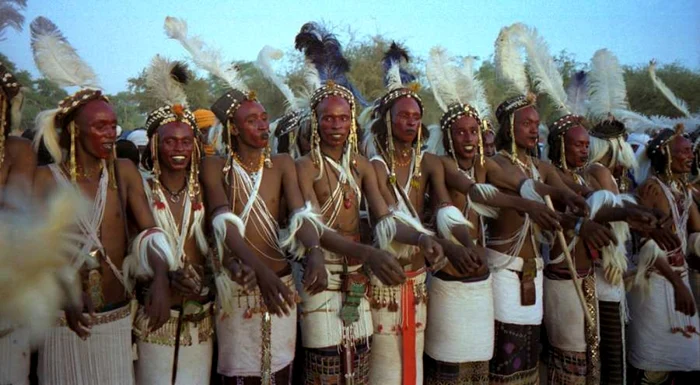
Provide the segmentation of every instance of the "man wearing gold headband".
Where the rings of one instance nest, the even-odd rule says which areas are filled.
[[[198,38],[188,36],[186,21],[169,17],[165,21],[166,33],[183,44],[198,65],[225,81],[230,88],[214,102],[211,109],[223,127],[223,143],[226,147],[226,155],[206,157],[202,162],[201,179],[207,212],[212,219],[219,261],[226,267],[233,254],[256,272],[258,289],[252,290],[230,280],[225,272],[217,275],[217,296],[220,308],[216,316],[217,336],[219,351],[217,372],[224,376],[226,384],[289,383],[296,339],[297,301],[289,258],[304,262],[304,288],[313,295],[325,289],[327,278],[319,239],[325,227],[309,203],[305,203],[299,188],[294,160],[286,154],[271,155],[269,144],[270,135],[268,116],[264,107],[245,83],[239,68],[222,63],[219,54],[201,55],[204,51],[215,52]],[[287,221],[286,235],[279,235],[281,221]],[[249,247],[255,252],[246,252]]]
[[[43,141],[56,163],[38,168],[35,183],[36,194],[43,199],[59,186],[74,187],[89,200],[93,201],[91,209],[79,214],[78,227],[84,240],[78,245],[79,251],[72,257],[72,264],[81,271],[84,306],[67,308],[58,325],[50,331],[39,350],[39,381],[43,384],[74,384],[79,383],[134,384],[131,342],[131,328],[135,302],[122,272],[122,264],[128,251],[129,227],[142,230],[133,242],[132,253],[140,269],[152,278],[145,304],[145,312],[149,318],[149,329],[156,330],[169,319],[169,286],[168,273],[173,257],[165,235],[157,226],[149,208],[140,174],[132,161],[114,158],[117,118],[108,101],[96,87],[96,77],[91,68],[81,60],[57,27],[48,19],[40,17],[31,22],[32,46],[36,64],[44,76],[62,86],[79,86],[81,90],[63,100],[57,109],[44,111],[37,116],[35,143]]]
[[[469,233],[481,248],[486,244],[485,219],[499,216],[496,208],[512,209],[529,216],[545,230],[558,229],[556,214],[541,203],[501,193],[488,182],[504,186],[508,189],[516,189],[521,180],[504,174],[498,165],[485,155],[482,128],[486,126],[476,106],[485,114],[490,113],[482,84],[475,76],[470,59],[457,66],[442,47],[434,47],[431,52],[426,71],[435,98],[443,113],[439,126],[432,126],[428,148],[438,153],[445,169],[445,177],[452,201],[473,225]],[[494,345],[494,316],[492,280],[486,261],[480,258],[474,268],[464,271],[450,263],[442,270],[433,274],[429,289],[428,324],[426,334],[426,383],[431,384],[487,384],[489,380],[489,361],[492,357]],[[440,230],[444,238],[458,244],[471,240],[457,238]]]
[[[394,221],[378,188],[374,169],[368,160],[357,152],[356,99],[344,75],[349,66],[334,35],[315,23],[306,23],[296,38],[297,48],[304,51],[308,61],[318,69],[319,75],[310,86],[314,91],[310,101],[309,128],[294,128],[300,132],[310,132],[310,153],[296,161],[301,187],[305,197],[319,207],[326,224],[341,236],[353,241],[342,253],[325,251],[326,266],[330,273],[328,290],[316,295],[302,294],[302,338],[305,352],[307,384],[370,384],[370,342],[373,332],[369,298],[369,279],[362,268],[364,264],[370,268],[375,276],[388,285],[398,285],[406,279],[403,270],[392,255],[380,249],[357,243],[360,239],[360,208],[363,197],[374,217],[380,219],[376,225],[376,233],[392,233],[391,226],[396,227],[393,235],[381,234],[378,238],[402,240],[408,244],[421,236],[414,229]]]
[[[646,150],[639,162],[640,171],[637,175],[644,181],[637,189],[640,204],[660,211],[672,218],[673,229],[680,239],[681,246],[671,249],[665,249],[649,236],[642,238],[642,247],[636,259],[637,271],[634,281],[635,285],[628,295],[630,313],[628,361],[632,367],[632,384],[692,383],[700,368],[700,338],[698,316],[695,301],[689,287],[687,256],[692,253],[700,255],[700,213],[693,199],[687,176],[691,169],[693,161],[692,143],[683,135],[683,126],[674,129],[663,129],[648,144]]]

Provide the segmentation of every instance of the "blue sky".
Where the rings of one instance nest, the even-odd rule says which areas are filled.
[[[334,27],[343,42],[348,40],[347,26],[356,31],[358,38],[378,34],[404,42],[414,55],[425,57],[432,46],[440,44],[454,54],[487,57],[493,52],[493,43],[501,27],[519,21],[536,27],[555,53],[563,49],[575,54],[577,61],[588,61],[598,48],[608,48],[617,54],[623,64],[644,64],[654,57],[663,64],[675,61],[700,71],[700,0],[583,0],[572,5],[571,1],[492,0],[468,1],[453,0],[385,1],[372,0],[332,1],[245,1],[234,0],[170,1],[100,0],[94,1],[28,0],[24,32],[6,31],[0,50],[20,67],[37,74],[30,51],[29,22],[41,14],[54,21],[87,62],[97,71],[107,92],[114,93],[125,89],[127,78],[138,74],[148,63],[152,56],[159,53],[172,58],[185,58],[184,50],[175,42],[165,37],[162,27],[165,16],[184,17],[188,22],[190,31],[221,49],[227,60],[253,60],[262,46],[269,45],[285,50],[292,49],[294,37],[303,23],[312,20],[322,20]]]

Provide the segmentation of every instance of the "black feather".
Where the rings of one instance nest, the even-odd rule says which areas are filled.
[[[400,66],[400,70],[401,80],[404,85],[412,82],[416,80],[416,76],[412,74],[405,69],[405,64],[410,63],[410,56],[405,48],[396,42],[392,42],[390,48],[386,52],[383,59],[384,80],[386,78],[386,74],[394,63],[398,63]]]
[[[184,85],[188,84],[189,78],[189,72],[186,64],[182,62],[178,61],[174,63],[174,65],[170,73],[171,77],[178,82]]]

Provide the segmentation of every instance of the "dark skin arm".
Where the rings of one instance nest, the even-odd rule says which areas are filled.
[[[694,298],[678,273],[673,270],[666,258],[657,258],[653,265],[659,273],[670,282],[674,289],[675,310],[688,315],[694,315],[696,310]],[[658,183],[649,179],[639,187],[638,191],[639,197],[639,203],[644,206],[660,210],[668,210],[663,206],[667,203]],[[688,223],[688,230],[694,232],[700,228],[700,214],[698,214],[697,207],[693,204],[691,207],[691,212]]]
[[[346,255],[357,259],[368,265],[376,276],[386,285],[396,285],[402,283],[405,279],[405,274],[396,259],[387,252],[367,245],[351,241],[334,231],[325,231],[321,238],[321,243],[324,248],[340,255]],[[311,201],[314,207],[320,207],[316,193],[313,187],[314,179],[318,176],[318,171],[309,157],[303,157],[296,161],[297,173],[299,180],[299,186],[305,200]],[[376,186],[376,177],[372,174],[366,177],[368,171],[374,171],[365,159],[357,159],[361,185],[364,189],[365,196],[374,194],[380,196]],[[388,209],[382,199],[384,213],[388,213]],[[374,184],[374,189],[368,188],[369,183]]]
[[[311,294],[317,294],[326,289],[328,280],[323,253],[320,248],[320,242],[319,237],[313,225],[306,220],[297,233],[297,236],[303,245],[307,248],[306,263],[303,280],[304,288]],[[281,154],[276,157],[274,162],[282,167],[284,171],[283,178],[283,186],[284,196],[288,206],[292,212],[303,208],[305,201],[299,186],[299,182],[294,161],[288,154]]]
[[[528,214],[534,222],[538,224],[543,230],[552,231],[560,229],[558,222],[559,219],[556,213],[549,209],[546,205],[522,198],[518,196],[502,194],[499,190],[493,197],[486,199],[471,188],[476,184],[458,170],[454,162],[441,158],[445,171],[445,179],[449,188],[451,188],[465,195],[469,195],[473,202],[484,204],[497,208],[512,209],[517,211],[522,214]],[[487,176],[490,169],[497,169],[495,178],[497,179],[501,176],[500,167],[490,159],[486,159],[484,164],[487,169]],[[517,183],[508,183],[508,186],[518,186],[521,181]],[[518,188],[514,187],[513,191]]]
[[[145,304],[145,309],[152,331],[160,328],[170,318],[170,310],[169,301],[170,295],[168,273],[169,267],[162,257],[154,249],[148,249],[148,261],[154,272],[153,278]],[[133,163],[126,159],[118,159],[117,164],[120,180],[126,187],[126,203],[132,214],[137,227],[141,231],[156,227],[156,223],[149,206],[143,186],[141,176]]]
[[[9,163],[10,158],[12,160],[5,188],[6,190],[17,194],[23,197],[30,196],[35,173],[37,168],[37,161],[36,156],[31,146],[31,142],[23,138],[13,137],[11,136],[6,139],[5,150],[6,151],[4,163]]]
[[[249,248],[235,226],[231,224],[227,224],[225,244],[230,251],[245,264],[255,271],[257,281],[267,307],[270,312],[277,315],[289,314],[290,309],[295,303],[293,294],[272,270],[262,263]],[[211,218],[215,218],[218,214],[231,211],[231,204],[228,199],[224,185],[222,170],[225,163],[225,159],[218,157],[205,157],[202,161],[200,177],[205,201],[205,205]],[[231,264],[224,264],[228,269]],[[232,274],[237,273],[232,270]]]
[[[376,178],[375,183],[380,193],[378,197],[367,195],[368,202],[372,216],[380,220],[389,214],[388,206],[396,206],[397,202],[389,188],[388,182],[388,175],[382,163],[378,161],[372,161],[371,164],[374,170]],[[404,224],[396,220],[396,232],[395,241],[408,245],[419,246],[426,255],[433,259],[440,259],[443,255],[443,251],[440,245],[431,237],[429,237]],[[386,207],[386,212],[382,213],[379,196],[383,198],[383,206]],[[369,178],[364,182],[369,182]]]

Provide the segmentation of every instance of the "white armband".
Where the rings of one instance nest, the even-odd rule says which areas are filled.
[[[300,261],[305,257],[306,251],[306,247],[297,238],[297,234],[305,222],[310,223],[315,230],[318,237],[320,238],[325,230],[329,228],[323,222],[323,217],[315,211],[310,202],[306,202],[304,206],[293,213],[290,219],[286,234],[280,240],[280,248],[284,249],[288,249],[294,261]]]
[[[437,210],[437,220],[436,218],[438,232],[442,237],[455,243],[459,244],[452,234],[452,230],[455,226],[464,225],[470,228],[474,227],[455,206],[447,205]]]
[[[216,298],[221,310],[223,314],[230,314],[233,310],[233,304],[234,284],[230,277],[227,269],[223,265],[223,259],[226,249],[226,245],[225,241],[229,224],[233,225],[239,233],[242,238],[245,234],[245,224],[239,217],[231,212],[224,212],[215,216],[212,222],[217,253],[216,257],[219,263],[212,261],[214,273],[214,279],[217,292]]]
[[[527,179],[521,185],[519,193],[522,198],[531,200],[545,204],[543,197],[536,191],[535,186],[535,181],[532,179]]]
[[[395,237],[397,232],[396,221],[401,222],[406,225],[423,234],[432,236],[434,233],[426,229],[418,220],[407,214],[399,210],[392,210],[390,215],[383,217],[375,226],[375,237],[378,247],[383,250],[387,251],[399,258],[411,256],[416,251],[416,247],[412,245],[402,244],[395,241]]]
[[[151,278],[154,274],[153,268],[151,267],[148,259],[149,251],[154,251],[167,264],[170,271],[176,270],[179,267],[172,249],[171,244],[168,240],[167,236],[159,227],[155,227],[143,231],[136,236],[131,245],[131,254],[127,256],[123,262],[122,270],[124,275],[125,284],[125,288],[129,291],[133,290],[134,284],[134,278]]]
[[[469,207],[479,215],[491,218],[498,218],[498,209],[487,205],[487,204],[475,202],[470,195],[475,194],[485,200],[493,198],[499,190],[494,185],[482,183],[477,183],[472,188],[467,196]]]

